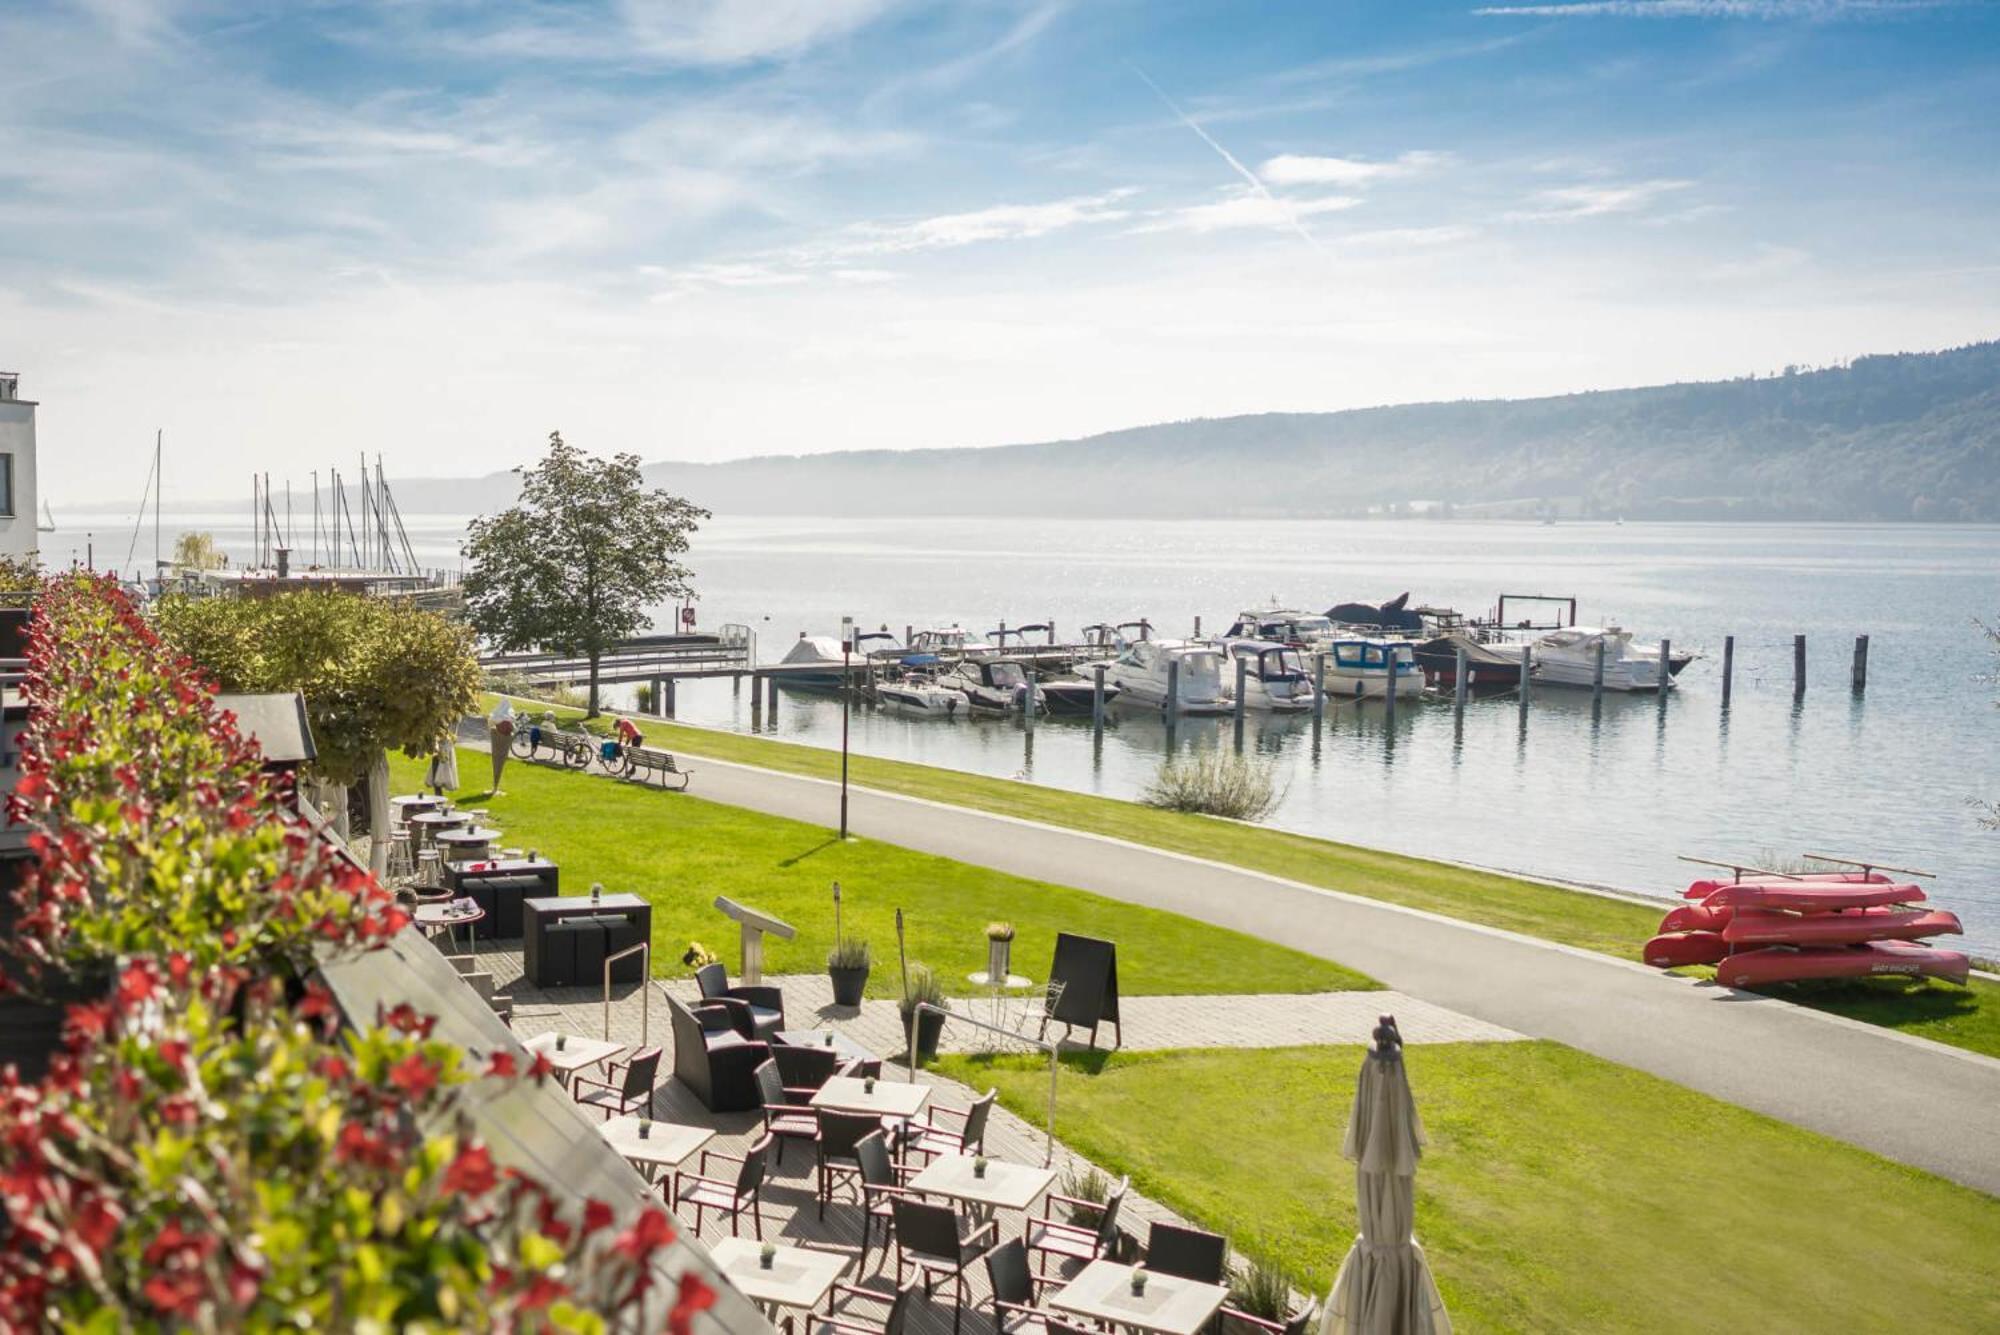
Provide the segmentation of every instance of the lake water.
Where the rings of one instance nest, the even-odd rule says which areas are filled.
[[[1471,701],[1460,724],[1448,700],[1400,708],[1391,735],[1378,705],[1331,708],[1324,722],[1249,716],[1243,746],[1270,764],[1283,795],[1269,823],[1311,835],[1669,897],[1693,875],[1676,853],[1750,859],[1808,851],[1873,857],[1937,872],[1932,898],[1962,915],[1971,949],[2000,955],[2000,833],[1980,828],[1971,798],[2000,798],[2000,688],[1986,679],[1997,664],[1974,619],[2000,617],[2000,527],[1505,524],[1469,522],[903,520],[729,517],[706,527],[693,550],[703,626],[742,621],[758,631],[761,658],[775,660],[801,631],[834,635],[844,614],[868,628],[960,624],[974,630],[1054,619],[1062,629],[1148,617],[1163,636],[1225,627],[1235,611],[1275,599],[1317,611],[1343,600],[1378,602],[1408,590],[1415,600],[1485,614],[1500,592],[1575,595],[1585,624],[1609,622],[1701,654],[1666,700],[1608,695],[1594,712],[1587,691],[1538,688],[1524,727],[1512,696]],[[1135,796],[1156,773],[1171,739],[1157,714],[1117,711],[1100,741],[1085,721],[917,720],[862,709],[851,722],[855,751],[1119,797]],[[836,700],[787,690],[766,733],[837,747],[841,714]],[[680,686],[680,720],[748,732],[751,694],[722,680]],[[460,517],[406,516],[423,557],[453,565]],[[1182,720],[1170,742],[1179,752],[1236,744],[1231,720]],[[1854,636],[1871,636],[1869,689],[1858,697],[1848,687]],[[1732,708],[1720,709],[1720,651],[1725,634],[1737,640]],[[1795,701],[1791,684],[1793,634],[1808,635],[1808,690]],[[226,547],[243,531],[212,523]]]

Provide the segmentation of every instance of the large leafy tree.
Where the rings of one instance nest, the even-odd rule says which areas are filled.
[[[688,538],[710,512],[663,490],[645,488],[638,456],[620,453],[609,461],[588,456],[552,432],[547,454],[536,467],[515,470],[523,479],[518,503],[504,512],[472,521],[463,553],[471,564],[462,591],[477,631],[505,650],[540,648],[589,658],[588,711],[599,713],[600,658],[615,645],[650,626],[649,607],[691,594],[691,573],[677,559],[688,550]]]

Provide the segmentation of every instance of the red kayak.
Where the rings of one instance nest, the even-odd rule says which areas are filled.
[[[1887,884],[1891,878],[1881,873],[1865,872],[1810,872],[1789,876],[1773,873],[1761,873],[1744,876],[1739,879],[1711,878],[1693,881],[1683,893],[1684,898],[1699,900],[1726,886],[1741,884]]]
[[[1821,912],[1920,902],[1927,898],[1924,891],[1914,884],[1841,884],[1821,885],[1779,882],[1725,884],[1702,901],[1708,907],[1785,909],[1807,912]]]
[[[1728,906],[1712,907],[1706,904],[1675,907],[1664,916],[1659,929],[1661,933],[1692,931],[1716,932],[1725,927],[1736,911]]]
[[[1691,965],[1718,963],[1726,957],[1730,947],[1720,934],[1707,931],[1679,931],[1656,935],[1647,942],[1642,957],[1650,967],[1669,968]]]
[[[1735,911],[1732,919],[1721,931],[1722,938],[1735,948],[1777,945],[1812,946],[1852,945],[1873,941],[1914,941],[1947,934],[1962,934],[1962,926],[1957,915],[1947,911],[1905,910],[1880,906],[1844,912],[1802,915],[1773,910],[1749,908]]]
[[[1878,942],[1856,946],[1821,948],[1773,947],[1730,954],[1717,965],[1717,981],[1728,988],[1748,988],[1789,981],[1894,976],[1930,976],[1964,985],[1968,979],[1969,961],[1964,953],[1899,942]]]

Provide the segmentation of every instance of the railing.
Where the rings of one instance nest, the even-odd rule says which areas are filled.
[[[604,1038],[609,1042],[611,1026],[611,972],[613,964],[634,954],[642,954],[642,977],[639,989],[642,997],[642,1046],[649,1044],[649,992],[644,983],[650,978],[650,943],[642,942],[607,957],[604,962],[603,989],[603,1020]]]
[[[1030,1038],[1001,1024],[986,1021],[927,1002],[919,1002],[911,1009],[906,1052],[910,1083],[915,1083],[918,1058],[917,1030],[919,1017],[925,1012],[940,1015],[948,1021],[959,1021],[1001,1034],[1047,1053],[1049,1058],[1049,1088],[1045,1119],[1045,1148],[1043,1168],[1053,1165],[1054,1130],[1057,1087],[1059,1045],[1042,1038]]]

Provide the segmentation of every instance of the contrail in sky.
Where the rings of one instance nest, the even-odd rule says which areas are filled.
[[[1293,231],[1318,253],[1325,254],[1316,239],[1299,220],[1287,203],[1274,195],[1259,177],[1216,140],[1197,122],[1181,109],[1143,69],[1128,60],[1127,64],[1134,72],[1160,99],[1175,116],[1223,159],[1261,197],[1280,213]]]

